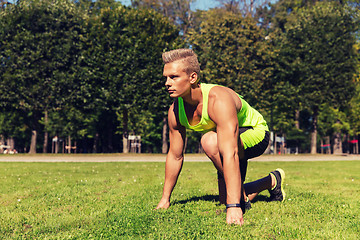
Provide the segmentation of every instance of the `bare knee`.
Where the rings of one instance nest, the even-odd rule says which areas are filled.
[[[209,132],[205,134],[204,134],[202,138],[201,139],[201,144],[203,149],[208,156],[214,156],[218,154],[217,137],[216,133],[214,132]]]

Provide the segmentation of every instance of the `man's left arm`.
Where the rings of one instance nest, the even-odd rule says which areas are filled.
[[[232,97],[226,91],[217,91],[215,96],[209,99],[209,117],[216,123],[217,127],[218,148],[223,161],[223,170],[227,192],[227,204],[236,204],[240,203],[242,188],[242,181],[240,172],[238,150],[238,143],[239,131],[236,106]],[[241,208],[228,208],[227,213],[227,223],[233,223],[241,225],[243,224],[243,214]]]

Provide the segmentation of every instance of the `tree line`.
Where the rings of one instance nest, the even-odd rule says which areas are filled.
[[[255,1],[238,0],[220,1],[221,7],[208,10],[191,10],[191,0],[173,0],[165,1],[133,0],[130,7],[113,0],[100,1],[82,0],[21,0],[13,4],[5,4],[0,11],[0,145],[6,143],[20,152],[60,152],[69,151],[87,153],[128,152],[131,147],[130,136],[141,136],[141,152],[167,152],[167,109],[172,100],[168,97],[164,88],[161,53],[174,48],[191,47],[198,53],[202,71],[200,78],[202,82],[222,84],[234,89],[263,114],[275,136],[286,137],[288,147],[297,147],[299,152],[315,153],[324,150],[335,152],[354,152],[360,128],[360,88],[358,83],[359,53],[357,38],[359,22],[357,1],[312,1],[280,0],[274,4],[264,1],[255,6]],[[187,140],[187,152],[198,152],[198,133],[190,133]]]

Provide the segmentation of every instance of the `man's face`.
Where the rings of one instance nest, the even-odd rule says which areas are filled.
[[[180,61],[177,61],[165,64],[164,68],[163,75],[166,79],[165,85],[167,90],[172,98],[182,97],[183,96],[190,92],[191,86],[193,82],[193,73],[189,76],[184,70],[184,64]]]

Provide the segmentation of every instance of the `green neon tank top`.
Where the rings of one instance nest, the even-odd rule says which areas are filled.
[[[207,132],[213,130],[215,130],[216,126],[216,124],[212,121],[208,115],[208,98],[209,92],[212,87],[217,85],[211,84],[207,84],[201,83],[201,85],[200,86],[203,98],[203,105],[201,119],[199,123],[195,125],[190,125],[187,117],[185,111],[183,100],[180,96],[178,99],[179,111],[179,118],[180,124],[186,128],[187,129],[189,129],[200,132]]]
[[[212,87],[221,85],[201,83],[200,87],[202,92],[203,98],[203,105],[202,114],[200,122],[195,125],[190,125],[187,117],[185,111],[183,100],[180,96],[178,99],[179,113],[179,120],[181,125],[188,129],[200,132],[207,132],[216,129],[216,125],[210,118],[208,114],[208,99],[209,93]],[[243,96],[238,95],[242,102],[242,106],[241,110],[237,113],[239,123],[239,127],[252,127],[255,129],[259,129],[268,131],[268,127],[262,115],[248,104],[242,97]]]

